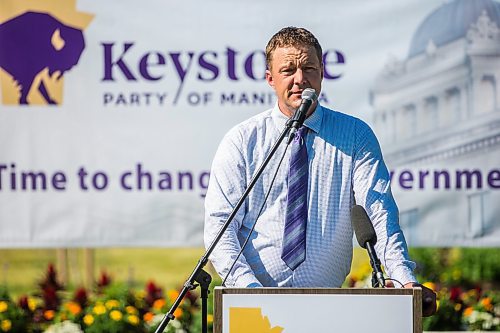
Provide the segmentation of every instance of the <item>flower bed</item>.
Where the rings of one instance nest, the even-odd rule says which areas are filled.
[[[178,291],[173,290],[164,291],[152,281],[139,290],[134,289],[122,284],[112,283],[108,274],[102,274],[94,289],[90,290],[79,288],[70,292],[58,282],[56,271],[50,264],[45,275],[32,294],[20,297],[17,301],[13,301],[6,290],[0,290],[0,333],[5,332],[39,333],[46,332],[98,332],[102,333],[123,332],[153,332],[178,296]],[[419,249],[412,250],[411,257],[417,261],[417,272],[419,281],[436,281],[425,285],[438,293],[438,310],[435,316],[423,319],[424,331],[500,331],[500,293],[498,289],[500,282],[500,249]],[[188,333],[201,331],[200,301],[196,293],[189,293],[175,313],[176,319],[170,322],[167,332]],[[351,274],[346,286],[366,287],[370,285],[371,266],[367,263],[358,266]],[[212,297],[209,297],[208,309],[212,312]],[[209,314],[209,328],[213,317]]]
[[[438,311],[434,316],[423,319],[423,331],[500,331],[500,293],[498,289],[500,282],[500,249],[463,249],[457,248],[453,249],[439,248],[419,248],[410,250],[410,256],[416,261],[417,267],[416,271],[419,281],[435,281],[435,283],[428,282],[423,284],[437,292]],[[352,271],[346,283],[346,287],[367,287],[371,285],[371,267],[369,263],[365,262]]]
[[[449,288],[445,287],[437,288],[435,284],[427,283],[426,285],[436,291],[438,296],[438,312],[433,316],[424,320],[424,330],[435,330],[448,331],[455,330],[478,331],[500,331],[500,293],[496,291],[484,291],[479,288],[465,290],[460,287],[456,286]]]
[[[122,284],[112,284],[109,276],[103,274],[92,292],[79,288],[72,293],[65,291],[63,286],[57,282],[57,277],[53,266],[49,265],[45,278],[39,284],[39,289],[33,295],[21,297],[17,303],[13,301],[6,290],[0,291],[0,332],[25,333],[58,332],[119,333],[117,332],[138,333],[153,332],[178,296],[178,291],[170,290],[166,293],[153,282],[148,282],[143,290],[134,290]],[[201,315],[199,309],[199,300],[196,294],[189,292],[174,314],[175,318],[168,327],[167,332],[187,333],[200,331],[201,325]],[[212,315],[208,315],[209,324],[211,327]]]

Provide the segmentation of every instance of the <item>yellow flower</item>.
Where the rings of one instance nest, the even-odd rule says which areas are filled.
[[[458,269],[454,269],[456,270],[453,270],[452,275],[452,277],[456,280],[457,280],[462,276],[462,272]]]
[[[120,305],[119,301],[112,299],[114,300],[110,300],[106,301],[105,305],[108,309],[117,308],[120,306]]]
[[[461,310],[462,306],[462,304],[460,303],[456,303],[454,307],[455,311],[457,312]]]
[[[94,317],[90,314],[86,314],[83,319],[83,322],[88,326],[92,325],[94,322]]]
[[[49,321],[53,319],[55,316],[55,311],[51,310],[46,310],[44,313],[44,315],[45,319],[49,320]]]
[[[159,299],[155,300],[153,304],[153,308],[157,310],[161,310],[164,305],[166,304],[166,301],[163,299]]]
[[[106,307],[101,304],[96,304],[94,307],[93,311],[96,315],[100,315],[105,313],[106,311]]]
[[[28,297],[28,309],[29,307],[30,311],[34,311],[36,309],[38,301],[37,303],[36,299],[30,297],[29,299]]]
[[[437,288],[435,283],[431,282],[427,282],[423,283],[424,286],[434,291],[436,291]]]
[[[127,318],[128,322],[132,324],[133,325],[138,325],[140,320],[139,319],[136,315],[129,315]]]
[[[138,291],[135,294],[136,299],[141,300],[145,298],[147,294],[146,291],[142,290]]]
[[[207,323],[213,323],[213,315],[209,314],[207,314]]]
[[[127,313],[130,314],[134,315],[138,314],[138,310],[135,307],[131,306],[127,306],[126,309]]]
[[[143,316],[143,320],[148,323],[153,319],[154,315],[153,313],[149,312],[145,313]]]
[[[112,310],[114,311],[111,311],[109,315],[111,319],[113,319],[115,321],[119,321],[121,320],[123,316],[121,312],[117,310]]]
[[[472,289],[467,292],[467,296],[471,297],[472,298],[473,298],[477,297],[478,291],[476,289]]]
[[[5,312],[8,308],[8,303],[4,301],[0,301],[0,313]]]
[[[0,328],[3,330],[1,331],[7,332],[11,329],[12,325],[12,322],[10,320],[6,319],[1,321]]]

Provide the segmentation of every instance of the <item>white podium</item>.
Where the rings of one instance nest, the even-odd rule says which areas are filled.
[[[343,333],[422,333],[422,292],[420,288],[408,289],[370,289],[314,288],[228,288],[216,287],[214,291],[214,333],[262,333],[266,332],[279,333],[331,332]]]

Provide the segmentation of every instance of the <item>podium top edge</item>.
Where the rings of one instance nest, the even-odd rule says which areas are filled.
[[[414,295],[421,292],[421,288],[301,288],[279,287],[248,288],[231,288],[218,286],[214,288],[215,293],[226,294],[301,294],[314,294],[318,295],[323,294],[327,295],[331,294],[360,295],[365,295],[369,294],[378,295]]]

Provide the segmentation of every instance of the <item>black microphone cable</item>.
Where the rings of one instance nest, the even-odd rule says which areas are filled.
[[[399,280],[387,277],[385,277],[384,280],[386,281],[390,281],[397,282],[400,286],[400,288],[404,288],[404,286]]]

